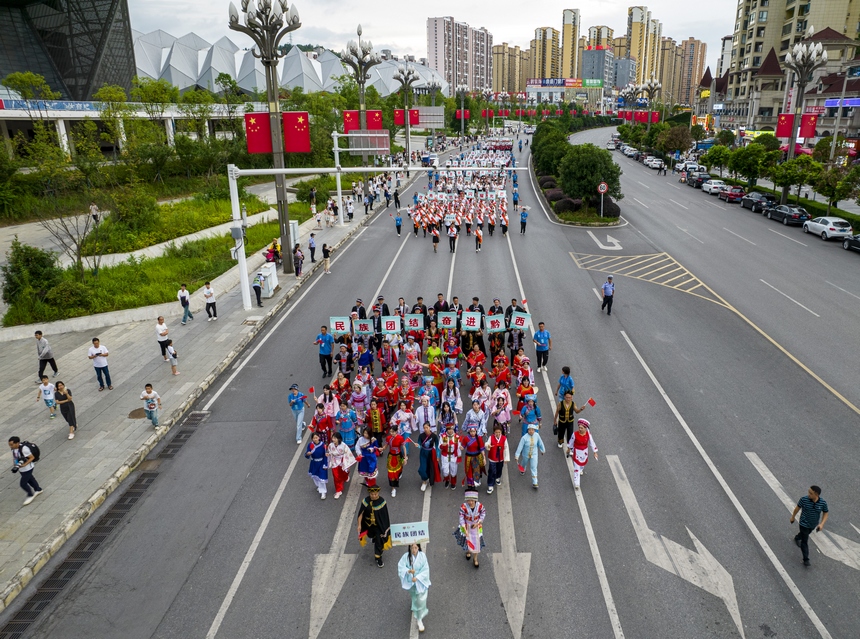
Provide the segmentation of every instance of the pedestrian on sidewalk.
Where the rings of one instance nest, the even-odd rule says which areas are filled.
[[[357,522],[357,531],[361,547],[366,545],[368,538],[373,541],[375,562],[380,569],[384,566],[383,558],[383,552],[391,548],[390,529],[390,521],[387,504],[380,494],[380,486],[365,484],[369,495],[363,499],[360,506]]]
[[[217,317],[216,298],[214,290],[208,280],[204,285],[203,293],[206,303],[205,308],[208,317],[207,321],[217,321]]]
[[[466,553],[465,555],[467,559],[473,558],[473,564],[475,568],[479,567],[478,555],[485,546],[482,527],[486,514],[485,508],[478,500],[478,490],[470,489],[465,491],[465,502],[459,508],[459,526],[455,529],[453,534],[458,544]]]
[[[534,335],[533,340],[535,347],[537,362],[537,372],[541,372],[547,365],[549,352],[552,348],[552,339],[550,333],[546,330],[544,322],[539,322],[538,326],[539,330]]]
[[[293,250],[293,258],[296,276],[297,279],[300,279],[302,275],[302,267],[304,259],[304,256],[301,250],[299,243],[296,243]]]
[[[60,410],[62,415],[69,426],[69,432],[68,439],[73,439],[77,430],[76,413],[71,390],[66,388],[62,381],[58,381],[56,385],[55,394],[56,403],[60,406]]]
[[[171,366],[172,375],[176,376],[180,374],[177,369],[178,359],[178,355],[173,345],[173,340],[167,340],[167,350],[168,360]]]
[[[384,194],[386,202],[386,208],[388,208],[391,202],[392,197],[391,194],[390,190],[386,187],[384,191]]]
[[[48,376],[43,374],[41,378],[41,383],[37,390],[36,402],[42,399],[49,410],[50,420],[55,418],[56,405],[55,398],[55,388],[54,384],[50,383]]]
[[[401,235],[402,222],[402,218],[399,212],[398,212],[394,218],[396,230],[398,237],[402,236]]]
[[[324,325],[320,327],[321,331],[316,337],[315,343],[319,346],[319,361],[322,371],[322,378],[330,377],[333,375],[332,368],[333,357],[332,356],[334,343],[334,339],[332,335],[328,333],[328,328]]]
[[[169,340],[168,335],[169,331],[163,316],[159,316],[157,319],[157,324],[156,329],[157,339],[164,361],[169,361],[167,354],[167,345]]]
[[[144,408],[147,420],[148,418],[154,427],[158,427],[158,413],[162,406],[161,399],[158,393],[153,390],[152,384],[147,383],[144,390],[141,394],[140,398],[144,403]]]
[[[426,555],[421,549],[420,544],[413,543],[399,561],[398,566],[398,573],[402,588],[410,592],[412,616],[416,619],[418,631],[424,633],[425,627],[422,620],[428,615],[427,600],[430,585],[429,566]]]
[[[257,307],[263,307],[261,299],[262,290],[262,286],[265,278],[260,270],[253,276],[252,281],[252,287],[254,291],[257,302]]]
[[[322,212],[316,208],[315,204],[312,208],[314,208],[314,215],[316,223],[316,229],[322,229]],[[326,211],[328,214],[328,209]]]
[[[99,391],[103,391],[106,383],[109,390],[113,390],[107,360],[109,353],[108,349],[100,344],[99,338],[92,338],[92,345],[88,350],[88,358],[92,360],[99,385]]]
[[[607,308],[607,316],[611,315],[611,312],[613,303],[615,286],[613,280],[613,276],[609,275],[606,282],[602,285],[602,302],[601,311]]]
[[[98,205],[95,202],[91,202],[89,209],[92,218],[95,225],[98,225],[100,217]]]
[[[521,475],[525,474],[526,467],[529,467],[531,474],[533,488],[538,489],[538,452],[545,455],[545,447],[537,431],[537,425],[533,423],[527,423],[527,432],[521,439],[515,454],[518,464],[518,468]]]
[[[41,383],[41,380],[47,366],[49,363],[53,371],[53,376],[57,378],[58,370],[50,344],[44,337],[42,331],[36,331],[35,336],[37,348],[37,356],[39,361],[38,378],[36,384]]]
[[[596,461],[599,459],[598,452],[595,442],[590,430],[590,424],[587,419],[580,418],[577,422],[578,429],[570,439],[568,443],[568,454],[573,453],[574,485],[575,490],[579,490],[581,474],[584,474],[585,467],[588,461],[588,448],[591,447]]]
[[[302,433],[306,426],[304,419],[305,408],[310,407],[306,394],[300,393],[298,384],[292,384],[288,396],[288,401],[296,423],[296,443],[301,444]]]
[[[351,222],[353,221],[355,206],[353,198],[349,198],[347,205],[347,209],[348,221]]]
[[[367,215],[373,201],[371,194],[369,194],[364,197],[364,201],[365,215]]]
[[[27,493],[27,497],[23,503],[25,506],[30,504],[35,498],[43,492],[33,474],[35,457],[29,445],[23,444],[18,436],[12,436],[8,441],[13,457],[14,462],[13,471],[18,473],[20,477],[20,486]]]
[[[315,234],[311,233],[309,238],[308,245],[309,251],[310,253],[311,263],[315,263],[315,257],[316,245]]]
[[[330,265],[330,255],[335,249],[331,247],[324,243],[322,247],[323,262],[324,268],[324,274],[331,274]]]
[[[177,297],[183,309],[183,317],[180,325],[186,325],[187,321],[194,319],[190,307],[190,293],[187,289],[186,284],[182,284],[177,294]]]
[[[328,474],[328,468],[326,454],[326,446],[318,433],[313,433],[311,440],[308,445],[305,455],[310,461],[309,469],[308,473],[313,481],[322,500],[326,499]]]
[[[814,531],[821,532],[829,516],[827,502],[820,498],[821,488],[813,484],[808,490],[807,496],[800,498],[791,515],[790,523],[794,524],[796,516],[800,511],[799,532],[793,539],[802,552],[804,566],[810,566],[808,543],[809,535]]]

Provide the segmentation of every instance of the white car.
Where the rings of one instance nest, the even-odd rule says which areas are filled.
[[[652,169],[658,169],[662,168],[663,164],[662,160],[659,158],[653,157],[647,159],[644,164]]]
[[[610,141],[606,143],[606,149],[609,150],[615,150],[616,146],[614,141]]]
[[[842,238],[851,237],[853,230],[849,222],[841,218],[835,217],[820,217],[804,222],[803,231],[806,233],[812,233],[820,236],[822,240],[828,240],[832,238]]]
[[[723,180],[711,179],[704,182],[701,187],[703,192],[713,195],[719,193],[720,188],[727,186]]]

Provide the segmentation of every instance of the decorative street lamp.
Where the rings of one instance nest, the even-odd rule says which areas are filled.
[[[796,44],[790,52],[786,53],[784,61],[785,66],[795,74],[795,82],[797,86],[794,96],[794,114],[788,146],[788,160],[794,158],[799,124],[802,114],[806,86],[812,79],[813,72],[826,64],[828,59],[827,53],[820,42],[813,43],[804,41]],[[781,204],[786,204],[788,197],[789,187],[783,187],[781,198]],[[807,39],[815,33],[811,25],[806,33]]]
[[[629,108],[632,106],[634,114],[630,121],[635,123],[636,98],[637,94],[637,89],[635,85],[629,84],[620,91],[619,95],[622,97],[625,107]]]
[[[409,96],[412,91],[412,85],[421,78],[412,65],[399,65],[396,73],[392,76],[394,80],[398,82],[404,94],[406,137],[407,168],[411,165],[411,139],[409,109]]]
[[[650,107],[654,98],[662,89],[661,83],[655,79],[654,75],[652,74],[649,80],[638,87],[638,93],[644,93],[647,97],[649,110],[646,127],[646,132],[650,130],[651,121],[650,112]]]
[[[258,7],[253,0],[241,0],[242,25],[239,12],[232,1],[229,5],[229,29],[248,35],[253,41],[252,55],[260,60],[264,66],[272,142],[274,169],[281,169],[285,168],[284,155],[284,140],[282,127],[277,66],[282,55],[279,45],[285,35],[302,27],[295,5],[288,6],[287,0],[260,0]],[[292,251],[292,240],[290,236],[288,206],[283,173],[275,174],[276,195],[282,252],[286,250]],[[283,259],[283,273],[292,273],[294,268],[292,259]],[[244,273],[239,276],[248,279]]]
[[[354,41],[349,41],[345,50],[341,52],[341,61],[352,69],[359,91],[359,106],[360,128],[362,132],[367,130],[365,91],[366,82],[370,79],[369,70],[383,61],[379,53],[374,53],[371,41],[361,41],[362,29],[359,24],[356,31],[358,38],[358,44]],[[369,187],[366,172],[363,176],[365,198],[369,193]],[[363,167],[368,165],[368,152],[362,152]],[[361,142],[363,148],[367,148],[366,139]]]
[[[435,108],[435,101],[437,92],[441,90],[442,87],[440,82],[434,78],[425,86],[430,91],[431,101],[431,106]],[[436,144],[435,125],[431,127],[432,145],[432,149],[436,151]]]
[[[469,87],[464,84],[461,84],[456,87],[455,91],[457,96],[460,100],[461,110],[461,146],[465,133],[465,98],[469,91]]]
[[[531,94],[527,99],[530,109],[528,110],[532,110],[536,105],[537,100],[535,96]]]
[[[494,93],[491,88],[486,88],[482,90],[482,95],[486,104],[485,113],[486,111],[486,119],[485,117],[486,125],[487,135],[489,135],[489,121],[490,101],[492,100]]]

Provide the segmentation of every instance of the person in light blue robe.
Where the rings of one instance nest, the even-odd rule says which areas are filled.
[[[423,618],[428,614],[427,599],[430,585],[429,566],[426,555],[421,549],[420,544],[411,544],[408,551],[403,555],[398,564],[398,573],[403,589],[409,591],[411,596],[411,610],[416,621],[419,632],[424,632]]]

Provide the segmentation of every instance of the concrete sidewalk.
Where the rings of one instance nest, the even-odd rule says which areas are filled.
[[[34,474],[45,492],[27,507],[21,505],[26,496],[18,484],[18,475],[3,472],[0,496],[0,608],[5,608],[48,560],[113,491],[266,324],[323,262],[312,264],[306,259],[303,280],[279,273],[281,289],[261,307],[246,312],[242,309],[237,268],[221,277],[233,276],[232,285],[214,283],[219,314],[217,322],[208,322],[200,300],[194,299],[195,320],[182,327],[179,322],[179,303],[135,309],[139,321],[100,323],[96,316],[68,320],[41,327],[53,347],[60,373],[58,377],[73,392],[79,428],[75,440],[68,440],[68,428],[60,413],[51,421],[44,403],[35,401],[37,364],[32,325],[20,339],[6,340],[0,365],[0,406],[6,438],[15,435],[38,444],[43,454]],[[313,219],[300,226],[300,241],[304,247],[311,231],[317,234],[318,247],[324,242],[339,247],[374,216],[359,213],[350,225],[315,231]],[[162,359],[154,334],[155,319],[163,306],[170,309],[167,324],[179,355],[179,376],[171,376],[170,366]],[[91,363],[85,353],[96,335],[110,351],[109,364],[114,390],[99,391]],[[148,381],[162,397],[163,410],[157,430],[142,415],[139,395]],[[263,260],[259,254],[249,257],[249,271],[256,269]],[[11,454],[5,459],[11,469]]]

